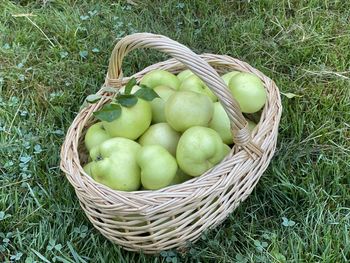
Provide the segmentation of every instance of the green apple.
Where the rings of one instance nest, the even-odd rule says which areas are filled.
[[[141,148],[137,155],[137,162],[141,169],[141,180],[142,184],[146,189],[153,190],[159,189],[168,186],[172,181],[175,176],[176,172],[178,168],[175,158],[163,147],[159,145],[146,145]]]
[[[214,109],[213,102],[206,96],[200,93],[189,91],[178,91],[170,96],[165,105],[165,113],[166,119],[170,126],[177,131],[182,132],[189,128],[193,126],[208,126],[213,114]]]
[[[211,168],[222,160],[228,152],[229,148],[228,146],[224,144],[221,138],[218,133],[214,130],[206,127],[195,126],[190,128],[184,132],[179,141],[177,148],[176,156],[179,167],[187,174],[193,176],[198,176],[202,174]]]
[[[247,120],[248,124],[248,129],[252,132],[255,128],[257,124],[254,122],[250,120]]]
[[[183,80],[192,75],[193,75],[193,72],[191,70],[187,69],[188,70],[181,71],[177,76],[181,83],[182,81],[183,83]]]
[[[91,168],[93,166],[93,162],[90,162],[86,164],[83,168],[83,169],[87,175],[88,174],[90,177],[92,175]]]
[[[151,125],[146,131],[139,139],[139,143],[143,146],[148,145],[160,145],[165,148],[168,152],[175,156],[176,152],[176,148],[179,140],[180,138],[180,133],[171,128],[171,126],[167,123],[156,123],[158,124]]]
[[[165,122],[166,121],[164,109],[165,105],[165,103],[170,96],[176,91],[168,86],[161,85],[154,88],[154,90],[159,96],[160,97],[154,99],[150,102],[152,110],[152,122],[155,123]]]
[[[94,146],[98,145],[112,137],[109,135],[108,135],[102,123],[103,122],[98,122],[89,127],[86,133],[84,141],[85,141],[85,145],[88,151],[90,151]]]
[[[154,88],[161,85],[165,85],[177,90],[180,84],[180,80],[173,74],[167,71],[163,70],[154,70],[149,72],[141,79],[140,84],[145,85],[153,89]]]
[[[141,176],[140,169],[136,162],[136,156],[142,147],[139,144],[129,139],[118,137],[110,139],[95,147],[91,150],[90,155],[93,161],[90,169],[91,175],[94,179],[94,180],[111,188],[111,189],[125,191],[134,191],[139,189],[141,184]]]
[[[105,156],[109,156],[116,153],[126,153],[131,155],[135,155],[141,147],[138,143],[132,140],[126,138],[120,137],[116,137],[107,140],[99,145],[98,145],[91,149],[90,154],[91,159],[92,161],[96,161],[100,160]]]
[[[193,177],[186,174],[179,168],[178,169],[175,176],[170,184],[173,185],[182,183],[188,180],[193,178]]]
[[[220,136],[225,144],[231,144],[233,143],[233,139],[230,125],[230,121],[228,116],[226,112],[220,102],[215,102],[214,105],[214,111],[213,116],[210,122],[208,127],[214,129]]]
[[[194,75],[192,75],[183,80],[179,88],[179,90],[184,91],[191,91],[199,93],[206,95],[213,101],[217,101],[217,97],[216,96],[206,85],[198,76]]]
[[[230,154],[228,153],[232,150],[231,149],[228,145],[224,144],[223,146],[222,157],[223,155],[222,159],[228,154]]]
[[[218,133],[222,139],[225,144],[232,144],[233,142],[232,134],[231,132],[230,121],[227,114],[224,109],[222,105],[218,102],[214,103],[214,111],[213,116],[210,122],[208,127],[213,129],[218,132]],[[251,132],[255,128],[256,124],[252,121],[248,119],[247,120],[248,124],[248,128]]]
[[[133,140],[138,138],[150,125],[152,117],[152,112],[150,103],[144,100],[139,98],[137,102],[134,106],[130,107],[122,107],[122,112],[120,116],[116,119],[111,122],[103,121],[103,126],[107,132],[111,137],[124,137]]]
[[[264,86],[262,82],[256,75],[249,73],[239,73],[232,77],[229,83],[229,87],[233,97],[236,99],[240,106],[242,112],[247,113],[253,113],[259,111],[264,105],[266,101],[266,92]]]
[[[231,71],[233,72],[229,72],[221,76],[227,86],[229,85],[229,81],[230,81],[232,77],[241,72],[237,71]]]

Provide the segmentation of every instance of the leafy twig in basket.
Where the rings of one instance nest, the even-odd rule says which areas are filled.
[[[147,101],[151,101],[159,96],[154,90],[145,85],[140,85],[140,89],[133,94],[131,94],[132,89],[137,83],[135,78],[131,78],[125,86],[124,93],[117,93],[110,103],[104,105],[100,110],[93,112],[94,116],[98,119],[102,121],[112,122],[114,120],[120,117],[122,111],[122,107],[133,107],[137,103],[139,98]],[[92,94],[86,97],[86,102],[95,103],[99,101],[103,97],[98,94]]]

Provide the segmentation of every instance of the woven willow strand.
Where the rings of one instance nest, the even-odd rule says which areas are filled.
[[[215,69],[209,80],[216,90],[210,86],[217,95],[222,103],[226,101],[225,107],[232,109],[232,99],[225,97],[226,92],[220,92],[223,87],[213,80],[217,75],[234,70],[254,73],[262,80],[267,92],[267,101],[261,115],[260,122],[251,134],[252,139],[261,149],[261,155],[251,159],[249,153],[236,144],[228,156],[220,163],[199,177],[194,178],[181,184],[171,186],[155,191],[145,191],[125,192],[112,190],[107,187],[96,182],[83,171],[82,166],[86,161],[83,140],[87,127],[91,125],[93,120],[92,113],[109,100],[105,98],[98,103],[84,108],[76,117],[67,132],[65,140],[61,150],[61,168],[65,173],[67,178],[74,188],[82,208],[93,225],[108,239],[131,251],[143,251],[147,253],[156,253],[163,250],[184,246],[187,242],[196,240],[202,232],[219,224],[243,201],[248,197],[270,162],[275,150],[277,138],[279,122],[282,110],[279,92],[274,82],[263,74],[246,63],[227,56],[208,54],[203,54],[194,59],[181,61],[177,58],[158,63],[150,66],[132,76],[139,80],[147,73],[155,69],[163,69],[175,73],[189,67],[187,61],[206,61],[212,68],[201,71],[200,66],[196,66],[196,71],[191,68],[197,75],[210,74]],[[125,38],[119,42],[113,52],[110,66],[106,81],[119,87],[131,78],[122,78],[121,63],[123,58],[131,49],[148,46],[157,49],[157,38],[161,49],[174,49],[174,45],[164,43],[163,37],[155,36],[149,41],[150,33],[145,40],[140,39],[141,34],[136,34]],[[98,93],[102,94],[104,85]]]

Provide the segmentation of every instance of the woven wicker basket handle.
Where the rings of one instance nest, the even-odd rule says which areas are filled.
[[[262,149],[251,142],[251,138],[247,123],[241,111],[238,103],[232,96],[229,90],[217,72],[205,61],[185,46],[173,40],[161,35],[157,35],[149,33],[136,33],[125,37],[118,42],[113,50],[110,60],[108,71],[106,78],[106,85],[120,87],[123,78],[122,67],[123,58],[131,51],[138,48],[150,48],[158,50],[171,56],[188,67],[195,74],[206,83],[209,88],[214,92],[225,109],[231,122],[231,127],[233,134],[233,140],[235,144],[243,147],[249,154],[254,153],[260,156],[262,153]]]

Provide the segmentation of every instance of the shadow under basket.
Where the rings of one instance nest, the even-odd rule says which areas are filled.
[[[272,80],[246,63],[226,55],[205,54],[197,55],[186,47],[164,36],[147,33],[137,33],[121,39],[116,45],[112,53],[105,83],[99,91],[104,98],[97,103],[87,106],[80,111],[68,130],[61,151],[61,168],[74,188],[81,206],[91,222],[106,238],[130,251],[140,251],[151,254],[164,250],[184,247],[187,243],[196,241],[203,232],[218,225],[243,201],[248,197],[269,164],[275,150],[282,107],[278,88]],[[224,160],[204,174],[177,185],[170,186],[159,190],[126,192],[113,190],[96,182],[83,171],[82,167],[87,159],[83,144],[83,140],[86,130],[94,121],[92,113],[100,108],[112,98],[114,94],[105,90],[105,87],[121,88],[133,76],[139,81],[146,73],[155,69],[163,69],[173,73],[177,73],[187,68],[203,80],[216,95],[230,118],[234,144],[230,153]],[[262,80],[267,94],[267,100],[261,114],[260,121],[251,134],[247,128],[247,123],[237,103],[232,97],[227,87],[219,75],[234,70],[253,73]],[[130,77],[123,77],[121,68],[123,58],[130,51],[138,48],[152,48],[166,53],[173,58],[150,66]]]

